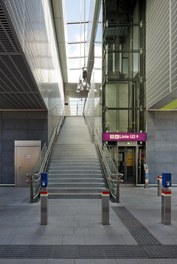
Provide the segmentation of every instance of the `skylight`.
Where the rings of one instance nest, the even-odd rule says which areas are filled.
[[[93,0],[63,0],[64,11],[66,20],[65,25],[66,48],[67,56],[68,78],[68,82],[71,83],[77,83],[81,74],[82,67],[84,66],[84,61],[87,65],[87,60],[88,52],[87,48],[88,40],[87,42],[88,37],[87,32],[87,26],[89,19],[89,12],[90,2],[92,1],[93,3]],[[84,3],[85,5],[85,13],[84,10]],[[85,15],[85,20],[84,17],[84,13]]]

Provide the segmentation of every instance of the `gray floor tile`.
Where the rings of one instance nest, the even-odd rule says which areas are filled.
[[[139,264],[138,261],[139,260],[131,259],[127,259],[129,260],[124,259],[122,260],[117,260],[117,264]]]
[[[177,262],[177,260],[173,259],[151,259],[151,260],[149,259],[147,260],[138,260],[138,264],[176,264]]]
[[[125,243],[124,239],[122,235],[117,236],[117,235],[114,236],[109,234],[105,235],[106,234],[94,234],[96,235],[91,235],[85,236],[85,244],[88,245],[120,245],[125,244]]]
[[[46,264],[75,264],[75,261],[74,260],[60,259],[55,260],[51,259],[49,260],[47,260]]]
[[[84,245],[85,243],[84,235],[80,235],[76,234],[77,235],[64,235],[62,240],[62,244],[65,245]]]
[[[117,264],[116,260],[112,259],[111,260],[105,259],[98,259],[92,260],[94,259],[89,259],[87,260],[75,260],[75,264]]]

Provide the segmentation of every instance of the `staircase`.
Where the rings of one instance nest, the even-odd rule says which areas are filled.
[[[91,141],[88,130],[83,117],[66,117],[65,122],[61,130],[58,140],[55,145],[55,146],[50,163],[50,166],[48,172],[48,184],[49,198],[100,198],[101,192],[105,187],[105,186],[99,162],[94,144]]]

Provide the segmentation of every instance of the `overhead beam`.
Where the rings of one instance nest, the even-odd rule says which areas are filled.
[[[53,13],[55,26],[57,42],[59,54],[61,66],[61,69],[64,82],[66,82],[68,81],[67,68],[67,63],[66,48],[65,33],[64,26],[65,28],[64,21],[65,21],[64,16],[63,9],[63,5],[61,0],[53,0],[51,1],[52,5]]]
[[[101,0],[96,0],[95,3],[94,13],[93,18],[93,22],[91,34],[89,48],[88,58],[87,63],[88,79],[90,82],[91,74],[93,69],[94,61],[94,44],[96,36],[97,30],[99,19],[100,10],[101,6]]]

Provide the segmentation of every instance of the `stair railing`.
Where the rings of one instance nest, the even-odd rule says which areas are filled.
[[[60,129],[64,121],[64,119],[62,119],[59,124],[56,130],[55,128],[54,130],[47,148],[46,142],[44,145],[39,156],[35,165],[32,171],[26,174],[27,180],[25,180],[29,183],[30,187],[30,203],[32,203],[36,201],[39,197],[40,189],[40,180],[41,174],[42,172],[46,172],[48,168],[48,166],[52,152],[54,145],[59,134]]]
[[[122,183],[123,182],[122,177],[123,179],[123,174],[119,172],[118,171],[113,160],[112,159],[111,155],[106,145],[107,144],[102,144],[102,142],[99,136],[97,131],[95,131],[94,136],[94,141],[99,155],[102,167],[106,180],[109,189],[112,197],[117,201],[115,202],[119,202],[120,198],[120,183]]]

